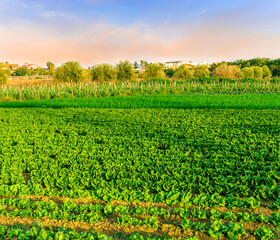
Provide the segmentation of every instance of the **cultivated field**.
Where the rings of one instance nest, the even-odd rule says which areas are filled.
[[[171,107],[154,109],[115,109],[63,108],[59,109],[45,108],[0,108],[1,175],[0,198],[0,232],[3,239],[183,239],[279,239],[280,210],[279,130],[280,111],[271,109],[175,109]]]

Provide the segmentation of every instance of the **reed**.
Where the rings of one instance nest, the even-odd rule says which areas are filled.
[[[200,80],[196,79],[188,81],[170,80],[165,79],[159,80],[140,81],[111,83],[112,82],[86,83],[79,84],[67,83],[55,85],[43,84],[39,86],[29,87],[22,86],[18,87],[5,86],[0,88],[0,102],[13,101],[22,101],[55,99],[74,98],[108,97],[125,96],[152,95],[170,95],[174,94],[178,95],[195,94],[237,94],[260,93],[280,93],[280,79],[264,80],[249,79],[245,80],[217,79],[210,78],[208,79]]]

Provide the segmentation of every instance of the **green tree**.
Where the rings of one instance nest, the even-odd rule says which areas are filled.
[[[65,70],[63,66],[59,66],[61,67],[57,67],[55,71],[54,79],[59,81],[63,81],[63,80],[65,77]]]
[[[117,79],[117,70],[114,66],[107,64],[101,64],[92,67],[92,77],[93,81],[99,80],[100,81],[113,81]]]
[[[48,75],[48,72],[45,70],[41,68],[37,68],[36,70],[35,68],[36,75]]]
[[[173,77],[175,73],[175,69],[171,68],[166,68],[165,70],[164,68],[164,73],[165,73],[167,77],[172,78]]]
[[[15,75],[18,76],[24,76],[28,75],[28,70],[25,68],[18,68],[17,70],[16,68]]]
[[[136,78],[136,76],[133,64],[128,61],[120,61],[118,65],[117,66],[117,72],[118,70],[117,76],[118,80],[124,81],[129,80],[127,81],[132,80]]]
[[[208,77],[210,76],[210,72],[208,66],[206,65],[198,65],[194,67],[194,77],[200,79],[204,77]]]
[[[162,64],[158,63],[151,63],[147,65],[145,70],[144,77],[146,79],[161,79],[165,78],[164,68]]]
[[[275,77],[280,76],[280,58],[276,59],[264,58],[255,58],[253,59],[245,60],[241,59],[233,62],[228,62],[229,65],[238,65],[242,69],[246,67],[251,67],[255,66],[262,67],[267,66],[270,70],[272,74],[272,77]],[[214,65],[213,67],[215,67]]]
[[[0,66],[0,85],[6,85],[8,81],[8,79],[11,73],[9,69],[3,69],[4,65],[2,63]]]
[[[252,67],[254,71],[254,78],[261,79],[263,78],[263,69],[264,68],[255,66],[253,67]]]
[[[60,67],[56,69],[54,78],[59,81],[66,82],[80,82],[84,80],[83,69],[80,65],[79,62],[78,62],[71,61],[67,62]]]
[[[37,72],[36,69],[30,68],[31,69],[27,69],[27,75],[31,76],[36,75]]]
[[[254,78],[254,69],[251,67],[246,67],[242,69],[243,77],[246,78]]]
[[[239,66],[235,65],[229,65],[226,63],[224,63],[220,65],[214,70],[213,76],[219,78],[225,78],[238,79],[242,77],[243,75],[241,71]]]
[[[55,71],[55,64],[49,61],[47,63],[47,67],[50,74],[52,75]]]
[[[174,78],[179,79],[183,79],[188,80],[194,78],[194,73],[193,69],[188,67],[185,65],[181,65],[180,67],[176,69],[174,76]]]
[[[267,66],[264,66],[262,67],[263,71],[263,78],[270,79],[272,76],[272,74],[270,70]]]
[[[137,61],[135,61],[134,64],[134,69],[138,69],[140,65],[139,65]]]
[[[148,65],[148,62],[144,60],[142,60],[141,59],[140,64],[141,69],[145,69]]]

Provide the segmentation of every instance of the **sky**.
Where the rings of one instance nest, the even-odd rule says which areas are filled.
[[[48,60],[58,65],[71,60],[79,61],[85,67],[103,63],[116,63],[121,60],[137,61],[144,60],[151,62],[162,62],[174,60],[187,60],[212,62],[225,60],[246,59],[257,57],[280,58],[280,0],[136,0],[0,0],[0,60],[18,64],[33,63],[44,66]]]

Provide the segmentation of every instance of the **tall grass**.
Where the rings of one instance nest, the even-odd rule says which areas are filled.
[[[265,80],[247,79],[242,80],[220,79],[210,78],[200,80],[196,79],[187,81],[169,80],[159,80],[141,81],[127,82],[111,83],[109,82],[84,84],[64,84],[47,86],[49,85],[44,85],[33,87],[4,87],[0,88],[0,101],[18,101],[50,99],[104,97],[148,95],[165,95],[176,94],[180,95],[191,94],[233,94],[256,93],[280,93],[280,79]]]
[[[280,94],[254,94],[232,95],[204,95],[157,95],[139,96],[117,97],[94,98],[72,99],[59,99],[35,101],[27,101],[5,102],[0,103],[0,107],[15,108],[65,108],[69,107],[74,108],[120,108],[124,109],[145,108],[178,108],[182,109],[203,108],[221,108],[244,109],[280,109]]]

